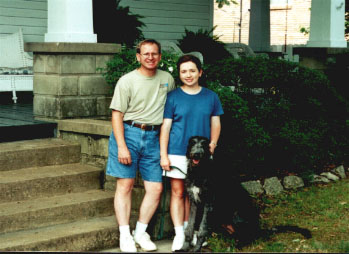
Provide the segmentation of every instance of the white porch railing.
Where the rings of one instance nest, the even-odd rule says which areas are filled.
[[[4,36],[0,36],[0,92],[12,92],[14,103],[17,103],[17,98],[16,91],[33,91],[33,77],[32,73],[33,63],[33,58],[26,52],[24,52],[24,44],[22,30],[21,27],[17,33]]]

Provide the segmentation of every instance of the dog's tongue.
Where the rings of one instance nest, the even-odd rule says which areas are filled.
[[[197,163],[198,165],[200,160],[193,159],[193,161],[192,159],[193,163],[197,165]]]

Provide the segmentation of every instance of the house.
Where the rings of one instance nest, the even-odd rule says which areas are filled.
[[[299,0],[241,0],[220,9],[215,4],[214,19],[214,25],[217,26],[215,33],[226,43],[234,43],[239,42],[247,44],[256,52],[266,53],[277,52],[292,61],[297,61],[304,56],[304,51],[311,52],[313,48],[323,48],[324,52],[328,48],[347,48],[347,43],[344,30],[346,2],[343,0],[307,0],[303,1]],[[308,49],[299,51],[303,46]],[[298,52],[293,51],[297,48]]]
[[[117,1],[113,0],[76,0],[72,1],[64,0],[13,0],[11,1],[0,1],[0,38],[8,37],[19,32],[22,43],[39,42],[113,42],[104,39],[109,35],[118,31],[112,28],[124,25],[113,23],[113,11],[116,7],[116,2],[120,2],[120,6],[124,7],[128,6],[132,14],[142,15],[141,21],[146,25],[142,29],[145,38],[153,38],[159,40],[166,40],[175,41],[182,38],[185,30],[211,29],[213,22],[213,0],[195,0],[188,2],[184,0],[173,1],[169,0],[142,1],[128,0]],[[33,76],[13,76],[1,74],[18,74],[14,66],[5,66],[0,61],[0,92],[13,92],[13,102],[17,102],[16,90],[33,91]],[[4,60],[11,57],[5,41],[9,39],[0,40],[0,57]],[[16,50],[24,51],[21,44],[21,49]]]
[[[132,13],[144,16],[142,20],[146,25],[143,30],[145,38],[154,38],[160,40],[176,40],[182,37],[185,28],[192,30],[197,30],[201,28],[208,29],[212,28],[213,20],[213,0],[194,0],[190,1],[182,0],[173,1],[169,0],[138,1],[134,0],[121,0],[120,6],[129,6]],[[25,42],[44,42],[45,37],[45,33],[47,33],[48,3],[49,0],[13,0],[11,1],[0,1],[0,36],[17,32],[19,27],[22,27]],[[116,0],[102,0],[105,4],[105,12],[108,13],[108,7],[113,5]],[[108,30],[109,34],[113,31],[113,27],[119,24],[109,24]],[[94,0],[94,2],[100,2],[100,0]],[[102,17],[94,17],[95,20]],[[59,0],[65,2],[67,0]]]
[[[270,0],[270,45],[276,50],[281,51],[281,47],[288,44],[297,45],[305,45],[309,38],[309,34],[300,32],[301,28],[308,30],[310,26],[311,0]],[[215,4],[214,11],[214,26],[218,26],[215,30],[215,34],[219,36],[222,41],[226,43],[231,43],[240,42],[248,44],[249,38],[250,16],[251,0],[242,0],[241,4],[232,4],[219,9],[217,4]],[[239,40],[240,24],[241,19],[241,35]]]

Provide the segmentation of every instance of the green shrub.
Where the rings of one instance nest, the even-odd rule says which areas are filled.
[[[276,59],[257,58],[243,58],[237,60],[229,57],[212,64],[204,64],[204,71],[208,87],[217,93],[220,98],[225,114],[221,117],[222,125],[222,132],[218,147],[223,155],[230,160],[229,169],[241,175],[246,175],[250,178],[278,175],[293,172],[305,176],[322,171],[329,164],[348,164],[349,153],[348,149],[349,137],[348,133],[349,125],[348,101],[339,94],[322,72],[302,67],[294,63]],[[124,49],[107,64],[105,75],[107,81],[113,89],[118,79],[124,74],[138,67],[134,50]],[[171,71],[174,77],[178,77],[176,67],[178,56],[164,51],[159,69]],[[256,94],[254,88],[260,88],[261,93]],[[230,86],[235,86],[234,92]]]
[[[258,172],[255,166],[264,162],[264,150],[267,149],[271,142],[269,134],[264,131],[262,126],[258,124],[256,117],[252,115],[248,106],[248,102],[234,92],[228,87],[224,87],[215,82],[209,82],[208,88],[212,90],[218,94],[225,114],[221,116],[221,122],[222,126],[221,137],[219,143],[219,152],[221,156],[230,160],[229,165],[231,165],[228,170],[233,168],[234,174],[247,174],[251,177],[258,176],[263,172]]]
[[[257,172],[264,175],[271,173],[284,174],[290,171],[305,175],[323,170],[326,165],[348,163],[348,114],[347,103],[343,97],[338,94],[325,75],[318,71],[302,67],[296,64],[276,59],[258,58],[244,58],[237,60],[228,57],[214,65],[206,66],[206,74],[208,79],[219,81],[221,85],[235,86],[235,95],[219,94],[224,101],[231,101],[230,110],[225,110],[225,115],[232,112],[231,107],[239,108],[239,100],[243,99],[249,110],[247,117],[250,125],[237,127],[236,123],[229,123],[231,139],[227,138],[226,133],[222,131],[222,141],[230,143],[237,141],[243,144],[253,144],[245,149],[232,149],[241,157],[241,151],[245,153],[244,161],[248,156],[249,166],[245,163],[240,165],[247,172]],[[255,126],[252,132],[248,132],[251,138],[246,137],[247,126]],[[254,88],[262,88],[262,94],[254,94]],[[243,121],[241,117],[238,122],[242,125]],[[238,137],[235,137],[234,132],[238,132]],[[258,142],[258,137],[264,142]],[[240,99],[235,99],[238,94]]]
[[[214,27],[211,31],[200,29],[196,32],[190,31],[185,28],[185,33],[182,38],[178,40],[178,45],[180,49],[184,52],[189,52],[198,51],[203,55],[203,59],[205,64],[212,64],[219,60],[223,59],[232,55],[226,49],[224,43],[220,41],[218,36],[213,35]]]
[[[97,36],[98,42],[103,43],[117,43],[130,48],[134,46],[137,42],[144,39],[142,28],[146,26],[144,22],[140,20],[144,18],[144,16],[136,14],[133,14],[128,6],[124,7],[120,5],[121,0],[93,0],[94,20],[94,29]]]

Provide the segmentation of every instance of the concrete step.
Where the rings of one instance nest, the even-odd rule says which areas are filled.
[[[81,251],[88,251],[99,250],[109,248],[116,248],[119,244],[119,232],[115,216],[108,216],[84,220],[37,229],[0,234],[0,251]]]
[[[0,233],[4,233],[22,230],[25,229],[32,229],[76,221],[89,218],[98,217],[110,216],[114,214],[113,202],[114,192],[101,190],[91,190],[86,192],[76,193],[71,193],[64,195],[33,199],[29,200],[4,203],[0,204]]]
[[[80,192],[100,188],[100,176],[103,171],[102,169],[88,165],[75,163],[73,164],[69,164],[49,166],[27,168],[9,171],[0,171],[0,203],[25,200],[42,197],[48,197],[54,195],[60,195],[69,193]]]
[[[37,122],[27,124],[26,122],[20,123],[22,125],[12,126],[13,125],[5,126],[0,126],[0,142],[7,142],[37,139],[47,138],[51,138],[55,137],[55,132],[57,124],[53,123],[42,122],[36,121]],[[17,119],[16,122],[20,122]]]
[[[30,167],[75,163],[79,162],[81,158],[80,148],[80,144],[70,142],[56,138],[50,138],[46,139],[40,139],[10,142],[0,143],[0,171],[15,170]]]

